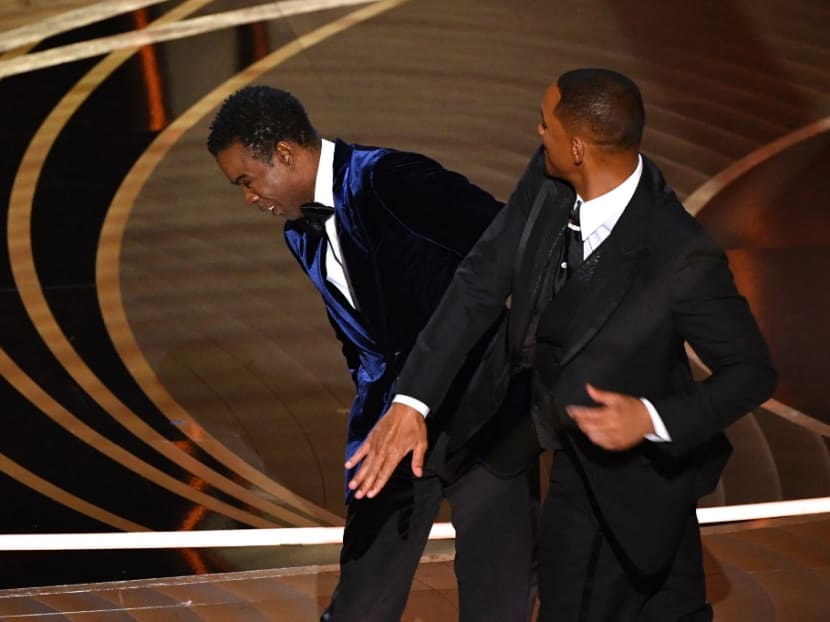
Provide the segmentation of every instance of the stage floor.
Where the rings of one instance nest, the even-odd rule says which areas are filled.
[[[1,591],[0,596],[0,619],[9,622],[59,622],[112,622],[126,620],[165,622],[172,620],[258,622],[308,622],[318,618],[338,580],[336,563],[162,579],[151,579]],[[708,593],[718,622],[816,622],[830,620],[830,515],[809,518],[782,519],[756,524],[704,528],[704,551]],[[403,622],[452,622],[458,619],[457,591],[452,565],[452,545],[446,542],[433,545],[418,568]],[[336,551],[331,549],[332,562],[336,559]]]

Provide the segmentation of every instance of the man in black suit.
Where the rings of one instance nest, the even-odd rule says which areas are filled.
[[[696,500],[715,486],[731,449],[722,430],[770,396],[777,380],[765,344],[744,298],[736,291],[725,254],[682,207],[654,164],[639,153],[645,111],[637,86],[627,77],[605,69],[582,69],[564,73],[544,94],[538,131],[543,142],[507,204],[459,268],[442,301],[411,352],[396,389],[433,407],[441,402],[449,379],[476,336],[510,296],[511,314],[500,332],[503,342],[491,349],[478,371],[460,420],[468,434],[482,425],[513,373],[533,367],[533,416],[542,445],[555,450],[549,490],[543,509],[540,560],[541,621],[711,621],[713,613],[706,599],[699,528],[696,519]],[[350,485],[359,497],[377,494],[390,470],[413,448],[412,470],[421,472],[424,422],[410,407],[395,402],[350,462],[364,461]],[[689,343],[713,373],[703,382],[694,382],[683,343]],[[450,444],[464,441],[462,432]]]
[[[320,294],[356,387],[347,423],[346,458],[359,446],[392,400],[392,385],[414,341],[438,303],[457,266],[503,205],[463,176],[422,155],[321,139],[298,100],[285,91],[261,85],[241,88],[224,102],[212,124],[207,146],[228,179],[243,190],[245,201],[265,212],[285,218],[284,241]],[[448,456],[446,428],[453,412],[453,394],[463,389],[466,376],[462,371],[443,406],[430,416],[429,429],[432,444],[425,477],[416,479],[404,464],[381,496],[358,500],[349,495],[338,586],[322,619],[328,622],[393,622],[401,619],[415,572],[435,516],[443,499],[449,502],[457,534],[455,568],[459,584],[459,618],[467,622],[526,622],[531,614],[536,497],[525,469],[536,461],[539,447],[505,459],[499,454],[506,441],[532,435],[526,396],[516,381],[502,412],[527,424],[492,426]]]

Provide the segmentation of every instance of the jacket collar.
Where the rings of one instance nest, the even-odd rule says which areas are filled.
[[[647,242],[653,221],[653,211],[655,207],[657,182],[662,180],[658,170],[644,158],[644,172],[636,191],[613,230],[602,246],[602,256],[588,290],[574,315],[560,359],[560,365],[565,365],[585,346],[602,327],[620,303],[638,273],[638,267],[647,253]]]

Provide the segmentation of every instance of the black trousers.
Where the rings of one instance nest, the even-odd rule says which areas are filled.
[[[414,478],[408,468],[408,457],[376,498],[353,501],[349,505],[340,560],[340,578],[331,603],[320,620],[327,622],[398,622],[404,611],[414,575],[435,517],[443,498],[448,500],[456,533],[456,555],[454,564],[459,594],[459,619],[463,622],[527,622],[530,618],[534,598],[535,578],[534,554],[538,529],[538,495],[532,491],[532,478],[525,473],[509,478],[498,478],[476,463],[453,482],[446,482],[439,475],[426,471],[423,478]]]
[[[694,508],[690,512],[682,539],[670,568],[658,576],[646,576],[636,572],[597,517],[596,508],[579,467],[565,449],[555,452],[548,491],[542,510],[539,561],[540,622],[710,622],[713,618],[712,610],[706,600],[700,533]]]

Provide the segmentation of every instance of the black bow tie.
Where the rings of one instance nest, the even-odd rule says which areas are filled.
[[[301,205],[300,210],[303,215],[303,220],[309,229],[319,234],[323,232],[325,223],[334,213],[334,208],[319,203],[313,202]]]

